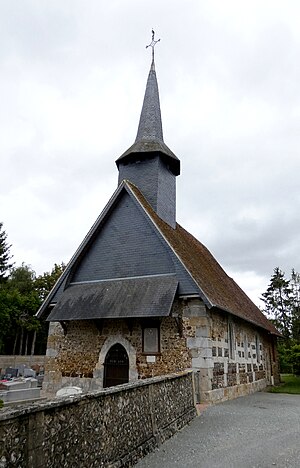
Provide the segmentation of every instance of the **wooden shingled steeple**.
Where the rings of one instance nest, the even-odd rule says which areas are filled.
[[[155,68],[154,57],[153,53],[152,61],[148,77],[140,119],[135,143],[117,159],[116,163],[119,170],[119,184],[126,179],[136,185],[159,216],[172,227],[175,228],[176,222],[176,176],[180,174],[180,161],[164,142],[158,86]]]

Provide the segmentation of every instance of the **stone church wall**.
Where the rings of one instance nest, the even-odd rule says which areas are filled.
[[[275,354],[275,347],[271,337],[264,331],[236,317],[222,312],[210,311],[198,300],[188,302],[184,311],[185,319],[189,324],[190,336],[186,339],[192,358],[192,369],[199,374],[200,397],[201,401],[221,401],[250,393],[262,389],[267,385],[279,381],[279,375],[277,365],[277,358]]]
[[[49,332],[46,363],[46,373],[42,390],[47,394],[54,394],[61,386],[78,385],[86,391],[96,389],[101,389],[103,385],[103,375],[105,355],[109,348],[117,342],[122,344],[125,348],[129,357],[129,379],[133,380],[182,371],[191,367],[191,360],[184,336],[178,320],[172,317],[161,318],[160,327],[160,353],[150,357],[142,352],[142,322],[138,319],[105,319],[98,323],[91,321],[72,321],[64,325],[65,329],[58,323],[51,323]],[[105,349],[105,353],[100,352]]]
[[[192,373],[185,372],[178,375],[158,377],[114,387],[91,394],[33,404],[16,409],[6,408],[0,412],[0,437],[1,457],[0,464],[2,468],[8,468],[12,466],[42,468],[69,468],[78,467],[83,468],[102,467],[118,468],[131,466],[140,458],[154,449],[190,421],[196,414],[193,397]]]
[[[43,386],[43,390],[46,395],[52,395],[61,387],[72,385],[80,386],[84,391],[97,390],[103,387],[105,357],[112,345],[119,343],[126,349],[129,359],[129,381],[163,375],[192,368],[196,375],[195,393],[198,401],[219,401],[250,393],[271,384],[279,382],[276,349],[273,338],[261,329],[227,313],[215,310],[209,310],[199,298],[175,300],[172,310],[172,316],[160,318],[160,352],[152,355],[143,353],[142,330],[146,320],[138,319],[106,319],[99,321],[72,321],[63,325],[51,323],[49,333],[46,366],[46,373]]]

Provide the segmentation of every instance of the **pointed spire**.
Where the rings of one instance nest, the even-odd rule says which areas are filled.
[[[148,77],[145,93],[136,139],[135,142],[142,141],[158,141],[163,142],[163,135],[161,115],[158,85],[156,77],[155,66],[153,59],[151,66]]]
[[[141,114],[135,143],[124,153],[117,159],[116,163],[119,169],[119,164],[135,158],[137,153],[139,154],[139,160],[143,153],[145,158],[147,157],[147,153],[159,153],[160,155],[168,160],[170,168],[175,175],[180,175],[180,161],[164,142],[163,135],[161,114],[160,105],[158,85],[156,75],[154,57],[154,46],[161,39],[154,41],[154,32],[152,29],[152,42],[146,47],[152,47],[152,60],[147,82]]]

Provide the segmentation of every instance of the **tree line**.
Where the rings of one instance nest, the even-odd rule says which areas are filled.
[[[44,354],[46,350],[46,346],[48,330],[48,323],[42,320],[38,319],[35,315],[43,301],[46,297],[63,271],[65,267],[64,263],[54,265],[51,272],[46,272],[41,275],[37,276],[31,266],[24,264],[17,266],[12,262],[13,257],[10,250],[11,246],[8,242],[6,233],[3,228],[3,223],[0,221],[0,354],[21,355]]]
[[[263,310],[274,324],[277,329],[282,335],[278,342],[278,348],[280,363],[280,369],[282,373],[292,373],[300,375],[300,274],[293,269],[289,278],[286,278],[285,273],[279,267],[275,267],[272,277],[265,293],[263,293],[261,298],[265,305]]]

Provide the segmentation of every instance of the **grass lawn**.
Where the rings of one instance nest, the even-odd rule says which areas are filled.
[[[300,376],[295,376],[291,374],[281,374],[281,379],[282,383],[278,386],[272,387],[268,390],[272,393],[281,393],[296,394],[300,394]]]

